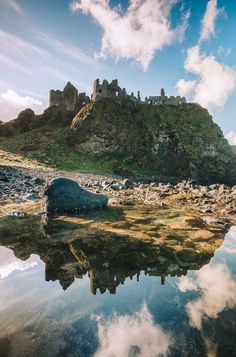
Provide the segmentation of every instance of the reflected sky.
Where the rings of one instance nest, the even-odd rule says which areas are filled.
[[[160,275],[145,274],[145,270],[140,270],[139,279],[126,277],[114,294],[110,294],[108,290],[103,294],[98,291],[96,295],[91,293],[91,278],[89,271],[75,278],[74,282],[64,291],[58,279],[45,281],[45,267],[50,257],[55,267],[55,260],[59,259],[61,269],[73,270],[71,260],[66,260],[66,264],[62,265],[60,252],[67,254],[63,245],[59,246],[55,239],[51,241],[55,248],[57,254],[53,257],[43,254],[43,259],[39,258],[40,254],[30,254],[28,249],[24,260],[15,257],[12,249],[0,246],[0,356],[54,356],[135,357],[178,356],[226,356],[235,354],[236,327],[236,262],[235,258],[236,244],[236,227],[231,227],[221,246],[216,248],[215,254],[202,263],[197,269],[187,269],[186,274],[179,276],[173,273],[173,267],[166,272],[165,281],[163,286]],[[85,249],[87,253],[87,261],[94,262]],[[139,255],[133,255],[133,260],[140,259]],[[34,250],[42,253],[39,246]],[[99,269],[96,261],[93,268]],[[20,254],[19,245],[16,252]]]
[[[5,278],[12,274],[13,272],[18,271],[22,271],[27,270],[37,265],[39,261],[39,257],[35,255],[31,255],[31,257],[25,261],[20,260],[15,257],[13,252],[9,249],[4,247],[1,247],[0,252],[0,278]]]

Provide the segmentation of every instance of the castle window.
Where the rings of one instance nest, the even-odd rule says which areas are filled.
[[[118,91],[116,91],[116,98],[119,94]]]
[[[102,93],[102,89],[99,89],[99,93]]]

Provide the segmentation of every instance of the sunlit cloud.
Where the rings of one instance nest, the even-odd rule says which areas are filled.
[[[52,49],[53,49],[59,52],[59,53],[63,53],[77,61],[87,64],[87,65],[98,66],[98,64],[96,60],[88,55],[78,47],[69,42],[65,42],[54,37],[48,34],[41,31],[35,31],[35,36]]]
[[[186,71],[196,76],[196,80],[190,80],[180,79],[177,83],[176,87],[179,95],[187,95],[194,101],[211,110],[218,108],[223,108],[228,98],[236,88],[236,71],[230,67],[220,62],[212,55],[207,55],[201,52],[200,46],[197,45],[188,49],[184,65]]]
[[[103,31],[100,55],[102,57],[112,56],[115,60],[126,59],[130,59],[140,64],[146,71],[156,52],[160,50],[165,46],[169,45],[175,41],[181,41],[185,32],[190,14],[189,11],[182,15],[182,19],[177,27],[173,28],[170,20],[171,11],[176,4],[178,0],[146,0],[142,1],[136,0],[131,0],[128,8],[125,13],[119,6],[115,8],[111,8],[108,0],[81,0],[71,2],[71,8],[73,12],[78,11],[90,16],[99,24]]]
[[[202,25],[200,38],[201,42],[202,40],[206,40],[215,35],[215,26],[216,20],[218,16],[221,12],[222,10],[217,8],[217,0],[210,0],[207,5],[206,11],[202,20]]]
[[[0,102],[4,101],[8,103],[12,103],[17,105],[21,107],[25,107],[33,105],[41,106],[42,104],[41,102],[31,97],[27,96],[23,97],[18,95],[17,93],[12,90],[8,89],[7,91],[1,94],[0,95]]]
[[[0,278],[5,278],[11,275],[13,272],[18,271],[24,271],[34,267],[38,264],[39,260],[39,257],[35,255],[31,255],[31,257],[25,261],[22,261],[16,258],[11,250],[7,248],[3,247],[1,247],[0,252]]]
[[[231,48],[227,47],[219,46],[219,48],[217,50],[217,54],[221,56],[228,56],[230,55],[232,51]]]
[[[181,292],[192,291],[198,291],[201,295],[200,297],[187,303],[186,308],[187,314],[188,314],[191,326],[201,329],[203,319],[208,318],[216,319],[218,316],[224,309],[232,307],[236,304],[236,283],[232,278],[226,265],[220,264],[213,265],[211,264],[205,266],[197,272],[195,272],[193,277],[183,277],[179,278],[178,287]]]
[[[0,54],[0,65],[3,66],[10,67],[29,75],[32,76],[34,75],[32,71],[31,71],[27,68],[21,65],[15,61],[8,57],[4,55]]]
[[[171,344],[171,338],[159,325],[155,323],[146,305],[144,305],[139,311],[132,315],[120,315],[122,316],[115,315],[110,319],[106,319],[102,317],[97,317],[98,327],[98,336],[100,347],[93,357],[126,357],[130,356],[149,357],[166,356]]]
[[[231,131],[225,135],[225,137],[228,141],[230,145],[236,145],[236,132],[232,131]]]
[[[43,103],[40,101],[32,97],[28,96],[21,96],[14,91],[10,89],[9,89],[4,92],[0,94],[0,120],[5,121],[9,120],[10,119],[14,119],[23,109],[30,108],[34,110],[36,114],[40,113],[45,109]]]
[[[223,243],[221,247],[221,250],[227,252],[229,254],[236,254],[236,226],[232,226],[227,234],[226,238],[225,238]]]
[[[50,56],[48,52],[46,50],[39,47],[28,41],[24,40],[21,38],[11,33],[4,31],[0,29],[0,47],[1,51],[4,51],[5,53],[12,54],[26,58],[30,55],[33,55],[40,56],[45,59],[49,57]]]
[[[198,44],[188,49],[184,64],[184,69],[190,74],[194,75],[197,78],[190,80],[180,79],[176,85],[177,93],[182,96],[187,96],[188,99],[198,103],[209,110],[223,109],[230,95],[232,94],[236,87],[236,70],[228,66],[216,59],[215,55],[208,55],[201,50],[201,41],[206,40],[215,35],[215,23],[218,15],[223,12],[223,9],[217,9],[217,0],[209,0],[205,13],[202,20],[202,25],[201,32]],[[217,50],[223,54],[230,53],[230,49],[226,50],[222,46]]]
[[[24,13],[23,7],[15,0],[0,0],[0,6],[3,6],[11,11],[12,10],[17,13],[23,15]]]

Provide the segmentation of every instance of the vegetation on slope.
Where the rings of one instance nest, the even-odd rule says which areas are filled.
[[[74,118],[71,126],[73,139],[78,150],[85,152],[93,152],[100,155],[106,152],[118,155],[124,160],[138,163],[141,168],[151,170],[153,174],[167,176],[183,178],[193,178],[198,181],[207,183],[214,182],[225,182],[230,181],[232,174],[232,168],[235,163],[232,150],[219,127],[213,121],[207,110],[196,104],[182,104],[178,106],[168,105],[159,106],[143,105],[136,105],[130,102],[120,103],[110,99],[105,99],[92,103],[88,103]]]
[[[0,158],[1,162],[7,159],[12,165],[17,161],[24,166],[30,163],[50,168],[93,173],[139,174],[154,175],[160,179],[173,179],[192,178],[205,183],[217,181],[228,182],[232,176],[233,154],[219,127],[213,122],[211,117],[205,109],[196,104],[184,104],[177,106],[167,105],[163,106],[137,105],[131,102],[120,103],[109,99],[105,99],[100,101],[87,103],[74,118],[75,113],[67,112],[64,107],[53,107],[46,109],[42,115],[36,116],[29,108],[19,114],[18,118],[7,123],[0,123]]]
[[[69,142],[69,136],[70,130],[68,126],[58,127],[51,124],[47,124],[45,125],[13,136],[7,137],[0,136],[0,164],[10,164],[14,166],[22,166],[40,168],[46,169],[47,168],[57,169],[69,171],[74,171],[90,173],[103,173],[112,174],[114,169],[119,166],[119,162],[116,160],[115,155],[107,154],[103,155],[98,158],[93,155],[78,152]],[[123,163],[122,166],[128,171],[136,173],[143,173],[134,165]]]

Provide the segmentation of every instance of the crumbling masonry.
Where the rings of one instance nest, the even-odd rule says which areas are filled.
[[[93,88],[92,99],[94,101],[104,98],[125,99],[135,102],[139,102],[141,103],[140,93],[138,90],[137,97],[135,97],[133,91],[129,96],[126,92],[126,89],[124,88],[119,87],[117,79],[113,80],[112,80],[110,84],[107,80],[103,80],[102,84],[101,85],[99,79],[96,79],[93,84]]]
[[[68,111],[74,111],[76,107],[77,106],[81,106],[85,104],[90,100],[88,96],[86,96],[86,93],[78,93],[78,90],[69,82],[68,82],[63,91],[57,90],[52,90],[50,91],[49,100],[49,106],[59,106],[64,105]]]
[[[178,105],[184,103],[186,103],[186,99],[185,97],[175,96],[177,97],[173,96],[167,97],[163,88],[161,90],[160,96],[153,96],[145,97],[145,99],[144,103],[154,105],[162,105],[166,104],[173,105]]]
[[[105,98],[112,98],[120,101],[125,100],[131,101],[135,103],[154,105],[156,106],[168,104],[169,105],[178,105],[186,102],[186,97],[174,96],[166,97],[164,89],[161,89],[160,96],[152,96],[146,97],[142,102],[139,90],[136,97],[133,92],[131,94],[127,94],[126,89],[119,87],[117,78],[109,83],[106,79],[101,84],[98,78],[93,82],[93,91],[91,97],[91,101],[96,101]],[[68,111],[74,111],[77,106],[81,106],[87,103],[90,99],[85,93],[78,93],[78,91],[69,81],[63,91],[57,90],[50,90],[49,106],[57,106],[64,105]]]

